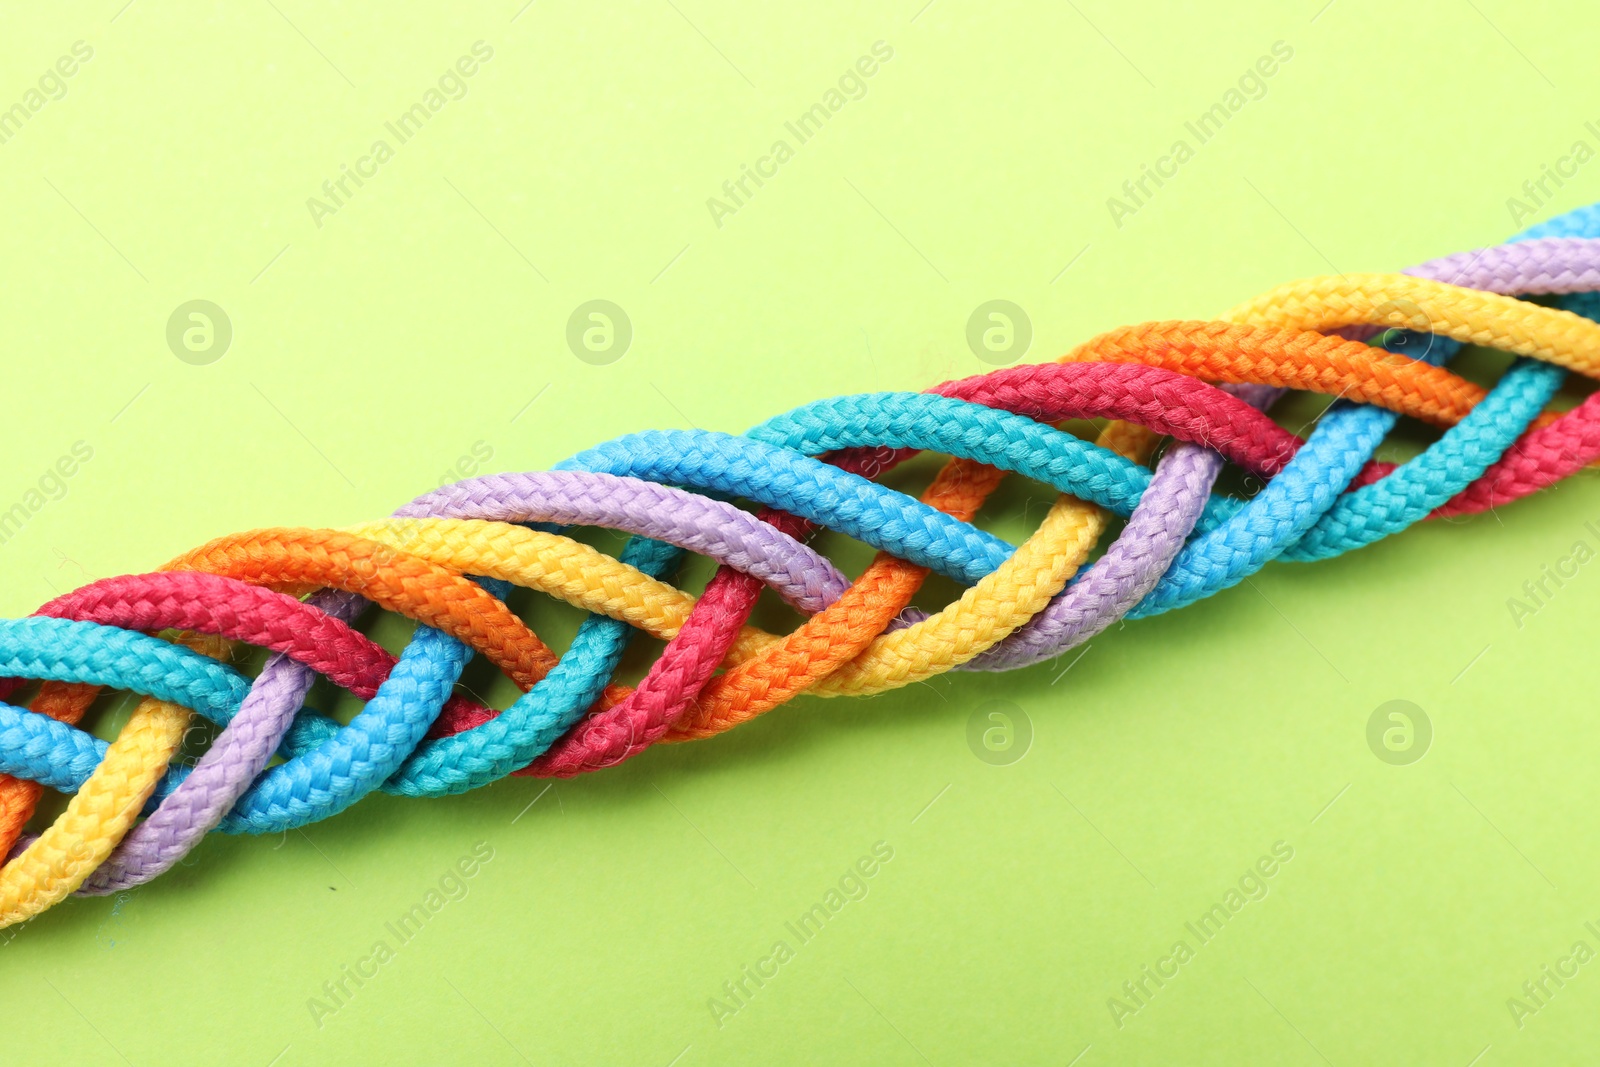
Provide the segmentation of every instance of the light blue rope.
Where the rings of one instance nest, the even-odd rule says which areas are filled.
[[[560,467],[633,476],[753,500],[832,526],[865,542],[964,582],[976,582],[1005,562],[1012,545],[899,493],[809,457],[866,444],[932,450],[1015,471],[1126,516],[1150,482],[1148,469],[1025,417],[945,397],[890,392],[812,403],[764,423],[742,438],[700,431],[662,431],[630,435],[578,454]],[[348,727],[303,710],[282,746],[290,761],[265,771],[221,825],[226,832],[278,832],[335,814],[372,789],[419,796],[465,791],[507,774],[539,756],[593,704],[620,661],[632,628],[609,618],[590,616],[551,674],[493,720],[447,739],[421,740],[473,654],[468,645],[420,625],[385,684]],[[1133,613],[1136,618],[1187,604],[1235,584],[1274,558],[1318,559],[1365,545],[1417,521],[1472,482],[1505,451],[1548,401],[1564,377],[1561,369],[1518,360],[1480,405],[1429,449],[1373,485],[1343,492],[1397,420],[1395,413],[1341,401],[1329,407],[1304,448],[1249,502],[1213,498],[1173,567]],[[181,703],[224,725],[236,713],[250,683],[231,668],[181,646],[111,627],[54,619],[0,620],[0,675],[89,682]],[[104,757],[106,742],[50,718],[0,703],[0,771],[75,791]],[[669,574],[684,554],[670,545],[633,537],[622,559],[655,577]],[[1535,227],[1519,237],[1600,236],[1599,205]],[[1440,365],[1460,351],[1456,342],[1436,337],[1424,356]],[[1567,308],[1596,318],[1600,296],[1583,293],[1560,302]],[[1396,332],[1385,340],[1392,352],[1417,348],[1418,336]],[[172,769],[151,803],[171,790],[187,769]],[[506,583],[484,582],[503,599]]]

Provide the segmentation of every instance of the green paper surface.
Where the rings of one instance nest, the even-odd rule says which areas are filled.
[[[1150,319],[1207,318],[1293,277],[1400,267],[1489,243],[1600,195],[1593,5],[1444,0],[1202,4],[714,3],[211,4],[111,0],[0,12],[0,251],[7,406],[0,507],[25,511],[0,545],[0,611],[15,617],[92,578],[147,570],[221,533],[273,525],[341,526],[381,516],[422,491],[473,473],[546,468],[586,446],[637,429],[690,426],[735,432],[805,401],[853,391],[914,390],[1018,360],[1045,361],[1101,330]],[[556,785],[517,777],[447,800],[369,797],[341,816],[274,839],[212,837],[166,877],[117,897],[70,901],[0,936],[4,1063],[525,1063],[1528,1064],[1588,1062],[1600,1032],[1600,890],[1593,651],[1600,571],[1586,563],[1527,614],[1508,605],[1582,544],[1600,550],[1600,489],[1588,473],[1488,516],[1431,524],[1328,563],[1277,566],[1193,608],[1113,629],[1058,662],[1002,676],[955,674],[865,700],[800,699],[730,733]],[[1014,541],[1036,526],[1049,494],[1009,483],[979,522]],[[577,611],[527,595],[513,602],[560,648]],[[834,536],[818,542],[855,575],[871,554]],[[1407,423],[1382,455],[1405,456],[1432,437]],[[512,688],[476,668],[468,681],[503,708]],[[917,493],[937,466],[925,459],[890,481]],[[128,709],[115,704],[90,724],[110,738]],[[1490,377],[1505,360],[1472,353],[1462,368]],[[958,591],[932,582],[918,603],[937,609]],[[1282,409],[1294,430],[1319,409],[1302,401]],[[317,705],[348,715],[355,705],[318,688]],[[757,622],[780,629],[796,619],[764,604]],[[406,628],[381,622],[372,633],[397,648]]]

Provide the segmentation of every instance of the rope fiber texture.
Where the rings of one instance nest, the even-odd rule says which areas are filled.
[[[1228,589],[1273,560],[1318,560],[1363,546],[1430,517],[1468,517],[1544,488],[1600,460],[1600,391],[1562,412],[1549,407],[1569,372],[1600,379],[1600,204],[1562,216],[1502,245],[1434,260],[1400,274],[1354,274],[1285,284],[1211,321],[1161,321],[1109,331],[1048,364],[1016,366],[915,393],[857,394],[809,403],[738,436],[698,430],[635,433],[592,448],[546,471],[479,476],[423,495],[386,518],[342,530],[274,528],[221,537],[151,572],[95,581],[0,627],[0,925],[21,922],[71,895],[107,894],[149,881],[181,860],[209,833],[277,833],[334,815],[375,790],[417,797],[464,792],[509,774],[568,777],[616,764],[656,744],[709,738],[800,696],[872,695],[950,670],[1011,670],[1053,658],[1121,620],[1166,612]],[[1036,531],[1015,546],[972,524],[1007,473],[1044,484],[1059,494]],[[505,602],[513,586],[539,591],[584,613],[574,640],[558,655]],[[515,683],[522,695],[501,711],[470,698],[457,684],[471,658],[480,655]],[[137,693],[142,700],[111,743],[78,727],[103,689]],[[806,542],[821,528],[870,544],[878,555],[853,581]],[[885,486],[880,476],[923,451],[949,457],[919,500]],[[1373,457],[1402,415],[1436,429],[1437,440],[1398,466]],[[1488,390],[1448,369],[1467,343],[1518,357]],[[1304,439],[1267,413],[1289,389],[1333,398]],[[396,657],[351,626],[372,608],[413,619],[416,631]],[[666,645],[634,688],[614,681],[630,636],[642,631]],[[304,706],[319,675],[365,703],[347,725]],[[748,621],[766,589],[803,617],[789,634],[766,633]],[[910,605],[930,572],[964,587],[955,602],[932,614]],[[718,564],[698,598],[668,581],[689,552]],[[616,558],[567,536],[572,527],[603,527],[632,535]],[[25,831],[45,787],[71,794],[64,812],[37,834]],[[1260,480],[1247,498],[1212,491],[1226,463]],[[182,758],[197,715],[221,728],[195,762]],[[231,666],[242,645],[269,653],[253,679]],[[1107,420],[1093,443],[1059,428],[1069,420]]]

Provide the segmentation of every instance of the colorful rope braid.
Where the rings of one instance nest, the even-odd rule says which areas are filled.
[[[150,573],[100,580],[48,603],[27,619],[0,621],[0,900],[0,925],[22,921],[71,894],[104,894],[147,882],[185,856],[210,831],[271,834],[331,816],[374,790],[419,797],[466,791],[509,774],[564,777],[615,764],[657,743],[708,738],[801,695],[871,695],[949,670],[1009,670],[1055,657],[1118,621],[1178,609],[1237,584],[1273,559],[1315,560],[1359,548],[1425,518],[1482,512],[1547,486],[1600,459],[1600,392],[1564,412],[1546,410],[1569,371],[1600,379],[1600,205],[1563,216],[1504,245],[1436,260],[1399,275],[1351,275],[1283,285],[1211,322],[1157,322],[1104,333],[1051,364],[1012,367],[917,394],[877,393],[812,402],[739,435],[657,430],[606,442],[543,472],[482,476],[423,495],[385,519],[340,531],[276,528],[222,537]],[[1009,472],[1049,485],[1060,494],[1037,530],[1017,547],[971,525],[975,514]],[[570,647],[557,656],[504,603],[512,585],[541,591],[587,613]],[[472,656],[483,655],[524,691],[499,712],[454,691]],[[804,542],[820,527],[869,543],[879,554],[853,582]],[[104,687],[145,698],[112,743],[76,725]],[[1306,440],[1288,432],[1265,413],[1287,389],[1334,397]],[[1372,458],[1401,415],[1441,429],[1440,439],[1403,465]],[[951,457],[919,501],[873,480],[925,450]],[[1463,343],[1520,356],[1488,391],[1447,369]],[[398,658],[350,627],[373,604],[419,624]],[[319,674],[366,703],[347,726],[303,706]],[[635,629],[667,643],[636,688],[611,682]],[[766,588],[805,617],[790,634],[771,635],[747,623]],[[665,581],[689,551],[716,561],[718,569],[698,599]],[[909,606],[930,571],[966,587],[956,602],[933,614]],[[175,761],[196,713],[223,728],[193,767]],[[23,833],[44,787],[72,793],[65,812],[37,835]],[[633,534],[617,559],[564,535],[582,525]],[[1248,500],[1211,492],[1226,462],[1264,481]],[[253,680],[226,663],[239,643],[272,653]],[[1093,444],[1056,427],[1074,418],[1110,420]],[[1090,565],[1111,515],[1128,521]],[[25,708],[5,703],[40,681]]]

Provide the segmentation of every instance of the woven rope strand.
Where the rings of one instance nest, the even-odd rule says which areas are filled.
[[[277,693],[253,748],[294,757],[259,780],[226,781],[236,813],[212,804],[223,829],[260,831],[328,816],[377,786],[420,795],[473,787],[538,757],[534,773],[568,774],[611,764],[657,741],[716,733],[797,693],[873,692],[958,666],[1016,666],[1130,609],[1138,616],[1208,596],[1273,557],[1314,558],[1369,542],[1430,513],[1461,513],[1531,491],[1596,459],[1598,408],[1541,414],[1566,367],[1590,375],[1600,363],[1600,328],[1580,316],[1480,291],[1585,293],[1597,279],[1592,210],[1524,243],[1493,251],[1465,289],[1423,277],[1361,275],[1286,285],[1234,312],[1240,326],[1196,325],[1187,362],[1146,364],[1120,384],[1104,362],[1069,383],[1091,391],[1077,411],[1118,418],[1092,447],[1030,420],[1050,417],[1042,399],[1018,395],[940,389],[944,396],[850,398],[793,412],[744,437],[639,435],[590,450],[545,477],[551,511],[517,521],[596,522],[644,535],[615,562],[556,536],[496,522],[410,523],[454,502],[460,520],[490,500],[447,496],[347,533],[299,531],[217,541],[180,562],[296,593],[310,586],[337,589],[300,606],[340,651],[314,662],[372,695],[361,730],[306,715],[291,729],[316,652],[265,632],[204,620],[213,630],[279,651],[253,687]],[[0,915],[13,922],[72,890],[143,881],[137,873],[92,878],[152,790],[168,804],[196,774],[170,771],[172,723],[153,729],[155,706],[110,747],[73,727],[96,683],[195,708],[228,725],[213,751],[221,751],[248,705],[245,681],[215,661],[174,659],[154,644],[115,640],[97,617],[135,628],[164,616],[83,600],[51,632],[0,623],[0,650],[8,674],[53,680],[27,710],[0,707],[0,767],[87,798],[0,871]],[[1358,342],[1313,334],[1365,326],[1416,328],[1529,356],[1487,394],[1438,368],[1454,346],[1423,363],[1386,359]],[[1019,471],[1064,491],[1042,527],[1018,550],[968,525],[1002,469]],[[559,660],[501,604],[505,579],[538,588],[593,613]],[[369,656],[348,626],[364,597],[423,623],[397,664]],[[507,714],[451,698],[450,688],[473,650],[489,656],[528,692]],[[1285,386],[1345,395],[1303,445],[1258,413]],[[853,585],[798,541],[812,521],[859,537],[885,552]],[[957,456],[919,504],[863,479],[924,448]],[[1393,422],[1397,411],[1450,427],[1437,445],[1399,469],[1371,462],[1372,451]],[[605,689],[630,626],[670,639],[639,690]],[[811,617],[793,635],[774,638],[743,625],[764,583]],[[943,612],[896,622],[927,567],[973,586]],[[659,581],[680,553],[669,541],[724,564],[699,602]],[[1249,504],[1208,495],[1224,457],[1273,478]],[[1074,575],[1099,535],[1105,508],[1134,518],[1105,554],[1114,564]],[[747,498],[781,510],[760,518],[653,480]],[[1151,474],[1137,465],[1160,433],[1181,439]],[[649,488],[631,499],[609,487],[585,499],[584,486],[642,476]],[[0,791],[0,829],[23,810],[17,782]],[[604,510],[665,492],[671,504],[624,515]],[[1149,351],[1171,361],[1174,339],[1149,326],[1147,336]],[[207,826],[172,822],[185,852]],[[1429,268],[1470,274],[1472,261],[1450,256]],[[49,642],[80,644],[87,658],[50,648]],[[1239,398],[1184,374],[1229,384]],[[1192,362],[1212,336],[1211,362]],[[215,585],[203,597],[238,596]]]

